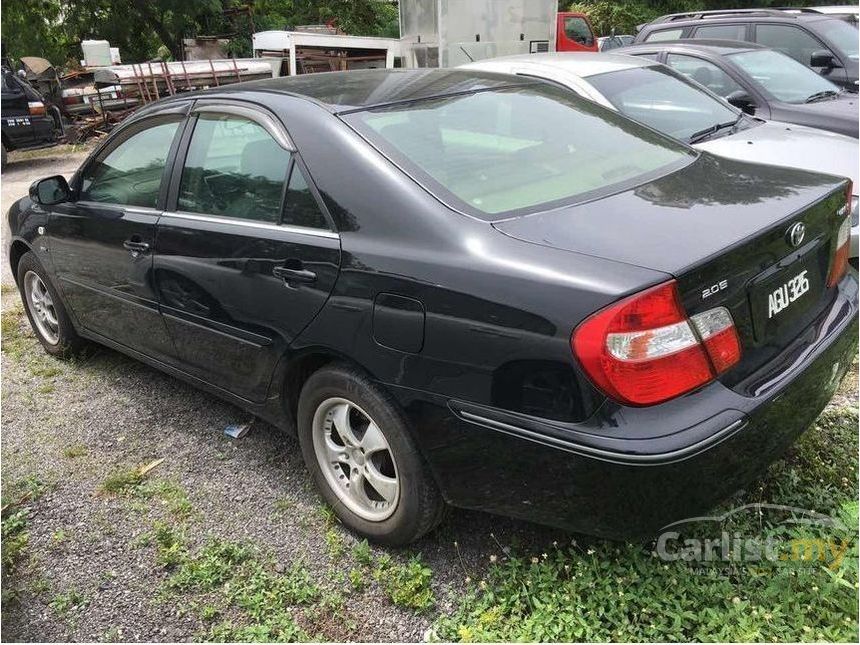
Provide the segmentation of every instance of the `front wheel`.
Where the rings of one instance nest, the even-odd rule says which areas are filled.
[[[17,281],[28,319],[37,337],[47,353],[60,358],[67,358],[81,349],[85,343],[77,334],[59,295],[53,286],[44,268],[32,252],[26,252],[20,259],[17,269]]]
[[[358,370],[344,365],[323,368],[312,375],[302,389],[298,409],[298,433],[304,460],[319,490],[346,526],[376,542],[389,545],[403,545],[418,539],[441,521],[444,503],[426,465],[409,436],[405,418],[389,395]]]

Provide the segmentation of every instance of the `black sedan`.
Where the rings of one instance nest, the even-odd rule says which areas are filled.
[[[272,79],[171,98],[143,109],[114,131],[71,179],[43,178],[7,214],[9,255],[32,326],[48,353],[68,357],[89,340],[112,347],[216,394],[287,430],[296,431],[311,476],[346,525],[380,543],[401,544],[416,539],[439,523],[446,505],[480,509],[603,536],[645,536],[671,521],[701,511],[748,482],[809,426],[827,403],[856,352],[858,283],[848,261],[847,179],[728,160],[701,153],[556,86],[531,79],[460,70],[376,70]]]
[[[614,50],[618,53],[647,57],[669,65],[723,97],[737,107],[760,118],[812,127],[835,132],[857,138],[860,107],[856,93],[849,93],[793,59],[779,52],[746,42],[695,40],[646,43]]]

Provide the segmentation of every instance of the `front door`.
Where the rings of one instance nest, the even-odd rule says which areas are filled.
[[[320,205],[306,172],[282,129],[264,112],[252,109],[211,105],[197,108],[184,138],[185,160],[174,172],[169,205],[176,206],[159,220],[154,272],[164,318],[174,342],[181,368],[215,385],[252,401],[264,400],[274,369],[289,345],[323,306],[336,280],[340,258],[340,243]]]
[[[88,331],[161,360],[173,356],[172,344],[161,317],[152,281],[152,262],[157,221],[160,215],[161,193],[172,148],[177,145],[184,118],[183,114],[169,114],[149,118],[132,125],[89,161],[73,182],[75,200],[52,207],[47,224],[51,256],[61,290],[79,325]]]

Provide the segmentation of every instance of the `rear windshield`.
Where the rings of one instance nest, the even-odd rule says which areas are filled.
[[[705,129],[720,123],[731,123],[737,120],[739,112],[730,106],[686,79],[683,75],[661,65],[614,71],[588,77],[588,82],[598,89],[605,98],[624,114],[651,127],[677,138],[686,140]]]
[[[691,149],[566,90],[543,83],[425,100],[348,114],[344,119],[444,202],[485,219],[495,219],[589,199],[641,183],[690,162],[695,155]]]

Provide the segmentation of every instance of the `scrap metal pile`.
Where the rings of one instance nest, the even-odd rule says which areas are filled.
[[[230,59],[164,62],[158,61],[77,69],[61,76],[48,60],[35,57],[21,57],[26,80],[45,98],[46,103],[57,107],[66,122],[65,133],[67,142],[74,143],[105,133],[140,106],[177,93],[272,77],[278,74],[280,61],[253,59]]]

